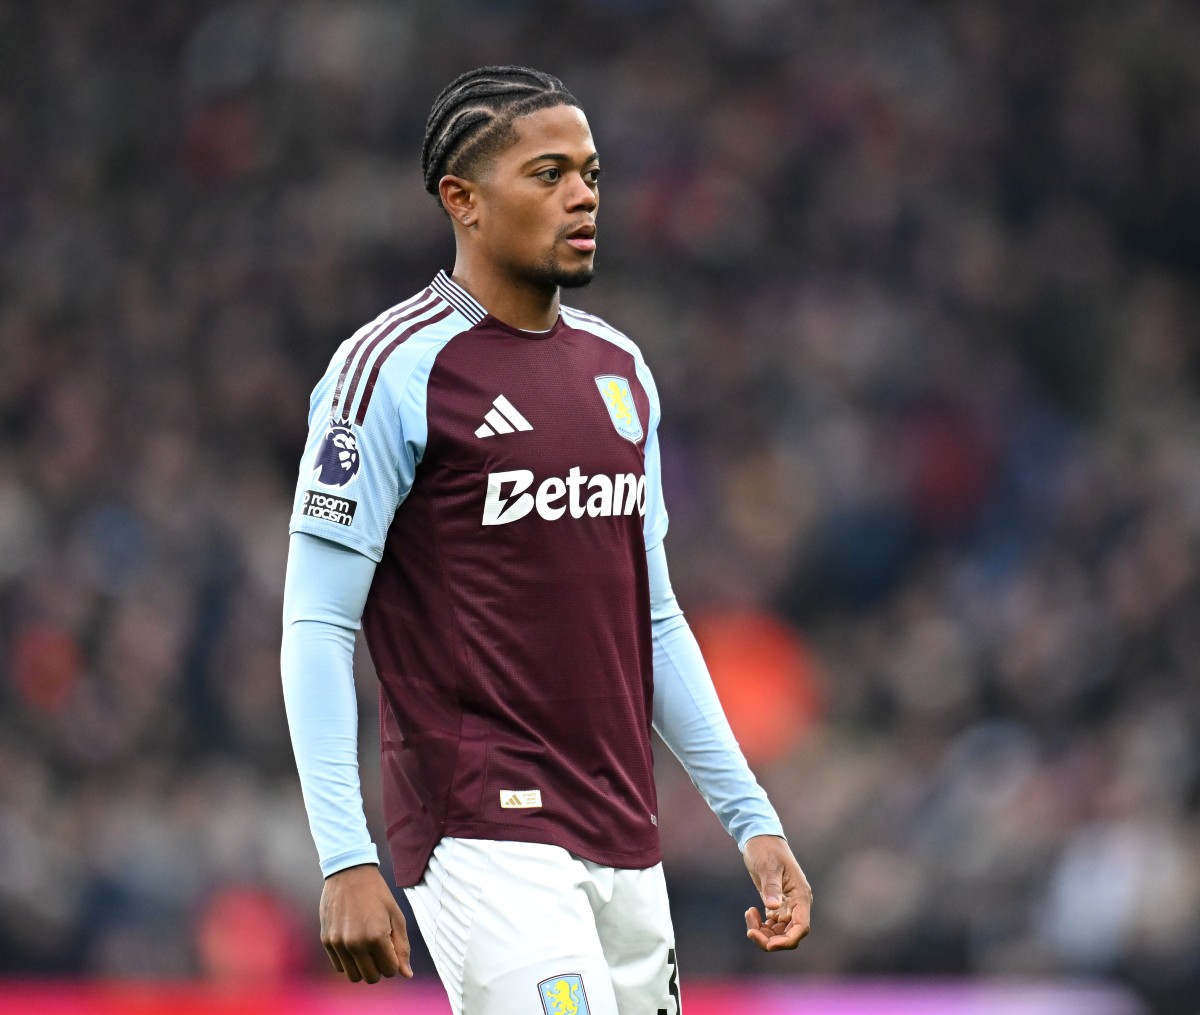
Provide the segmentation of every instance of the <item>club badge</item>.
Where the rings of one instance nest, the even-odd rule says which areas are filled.
[[[629,382],[626,378],[614,375],[603,375],[595,377],[595,382],[615,428],[621,436],[635,443],[643,437],[643,431]]]

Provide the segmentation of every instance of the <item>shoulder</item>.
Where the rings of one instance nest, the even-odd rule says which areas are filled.
[[[378,365],[389,373],[427,352],[431,343],[443,343],[471,326],[465,317],[431,286],[424,289],[409,299],[389,308],[361,327],[340,345],[331,359],[327,373],[336,373],[348,367],[354,368]]]
[[[472,324],[461,311],[431,285],[405,301],[387,309],[340,344],[314,394],[314,402],[328,402],[331,413],[364,415],[366,405],[376,388],[403,388],[421,364],[430,360],[454,337],[471,328]]]
[[[650,391],[653,399],[658,400],[652,375],[640,348],[633,339],[598,316],[570,307],[562,306],[560,310],[565,322],[575,329],[589,332],[619,347],[632,356],[638,375]]]
[[[626,334],[599,317],[572,307],[561,306],[560,310],[565,322],[575,329],[588,332],[617,346],[626,352],[633,358],[637,375],[645,388],[656,412],[658,405],[658,392],[651,372],[637,343]]]
[[[587,331],[620,347],[634,356],[639,365],[644,367],[644,359],[638,346],[630,337],[601,318],[581,310],[563,305],[560,310],[565,323],[578,330]]]

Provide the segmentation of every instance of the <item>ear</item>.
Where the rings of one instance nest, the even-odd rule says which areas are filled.
[[[443,206],[454,222],[466,228],[472,227],[478,219],[478,195],[475,185],[467,179],[447,174],[439,182],[439,195]]]

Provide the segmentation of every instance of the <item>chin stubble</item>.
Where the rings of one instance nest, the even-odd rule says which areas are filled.
[[[573,270],[565,269],[553,254],[549,254],[532,271],[530,280],[537,284],[549,287],[554,286],[562,288],[578,288],[586,286],[592,282],[595,272],[594,267],[583,267]]]

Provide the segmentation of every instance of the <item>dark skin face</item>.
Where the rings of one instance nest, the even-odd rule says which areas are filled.
[[[512,122],[517,140],[493,158],[474,180],[448,175],[441,179],[438,192],[454,226],[457,251],[453,277],[498,319],[516,328],[542,330],[552,327],[558,315],[559,287],[585,285],[592,279],[595,248],[595,218],[598,205],[599,160],[585,116],[577,107],[562,105],[530,113]]]

